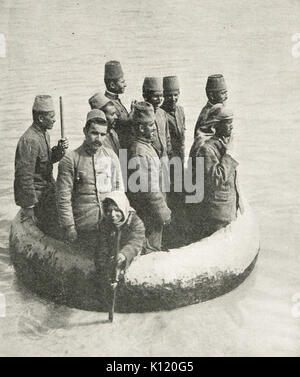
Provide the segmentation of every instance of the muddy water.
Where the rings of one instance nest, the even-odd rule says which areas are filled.
[[[0,32],[5,34],[7,49],[5,58],[0,58],[0,118],[1,122],[0,175],[0,293],[6,300],[6,317],[0,317],[0,355],[107,356],[300,356],[300,319],[293,311],[292,297],[300,291],[300,197],[298,192],[300,152],[298,145],[299,135],[300,59],[292,56],[292,35],[300,31],[300,1],[196,1],[157,1],[132,1],[69,1],[0,0]],[[105,324],[107,314],[81,311],[53,305],[29,292],[17,282],[8,257],[8,241],[9,225],[17,210],[13,198],[14,152],[18,138],[30,124],[30,111],[35,94],[46,93],[64,97],[67,132],[72,148],[81,143],[83,123],[88,106],[87,99],[95,92],[103,89],[103,64],[110,59],[121,59],[128,85],[123,102],[128,106],[131,100],[141,98],[141,86],[144,75],[179,75],[181,84],[181,103],[185,108],[188,128],[187,152],[191,144],[194,124],[200,109],[205,103],[204,85],[208,74],[222,72],[226,77],[229,88],[229,102],[235,111],[236,150],[239,156],[241,181],[247,197],[256,213],[261,229],[261,252],[256,269],[244,284],[234,291],[213,301],[168,312],[117,315],[114,325]],[[53,144],[59,138],[58,126],[51,133]]]

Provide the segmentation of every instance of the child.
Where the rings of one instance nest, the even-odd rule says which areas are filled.
[[[96,254],[95,261],[97,269],[103,270],[103,268],[110,270],[109,266],[112,256],[117,255],[117,259],[116,263],[119,270],[123,270],[127,269],[133,260],[142,250],[145,239],[145,231],[143,223],[136,213],[133,208],[131,208],[128,200],[124,192],[114,191],[107,195],[103,201],[104,218],[100,226],[100,238],[99,247]]]

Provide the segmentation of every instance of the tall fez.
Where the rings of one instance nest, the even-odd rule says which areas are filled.
[[[164,93],[180,92],[179,84],[179,81],[177,76],[167,76],[163,78],[163,89]]]
[[[110,61],[105,64],[104,80],[111,79],[116,80],[122,78],[124,75],[121,65],[119,61]]]
[[[103,94],[101,93],[97,93],[93,95],[88,101],[92,109],[100,109],[100,110],[106,105],[109,103],[112,103],[110,99]]]
[[[32,110],[36,112],[46,112],[55,111],[53,100],[51,96],[49,95],[37,95],[35,98]]]
[[[150,103],[146,102],[139,102],[135,104],[134,103],[133,109],[130,115],[130,117],[134,122],[144,124],[150,124],[154,122],[155,120],[155,115],[153,106]]]
[[[157,77],[145,77],[143,84],[143,93],[150,92],[161,92],[162,94],[163,90],[162,79]]]
[[[225,80],[222,74],[216,74],[208,77],[206,86],[206,90],[209,91],[218,91],[227,90]]]

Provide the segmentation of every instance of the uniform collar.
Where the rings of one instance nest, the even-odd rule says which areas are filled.
[[[119,98],[118,94],[113,93],[107,90],[105,92],[105,96],[110,99],[114,100],[118,100]]]
[[[47,132],[47,130],[43,129],[41,126],[34,122],[32,125],[33,128],[38,132],[43,134],[44,136]]]
[[[139,142],[143,142],[142,143],[151,145],[152,141],[141,136],[140,136],[135,139]]]

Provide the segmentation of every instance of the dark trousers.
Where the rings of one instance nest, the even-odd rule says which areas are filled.
[[[42,232],[57,239],[62,239],[62,236],[58,220],[58,215],[56,203],[55,190],[54,186],[43,192],[39,199],[39,202],[35,205],[34,209],[34,213],[36,217],[38,222],[38,226]]]
[[[146,240],[143,249],[142,254],[146,254],[157,251],[160,251],[162,246],[162,242],[163,226],[162,224],[158,223],[152,218],[147,218],[149,219],[144,219],[145,231]]]

